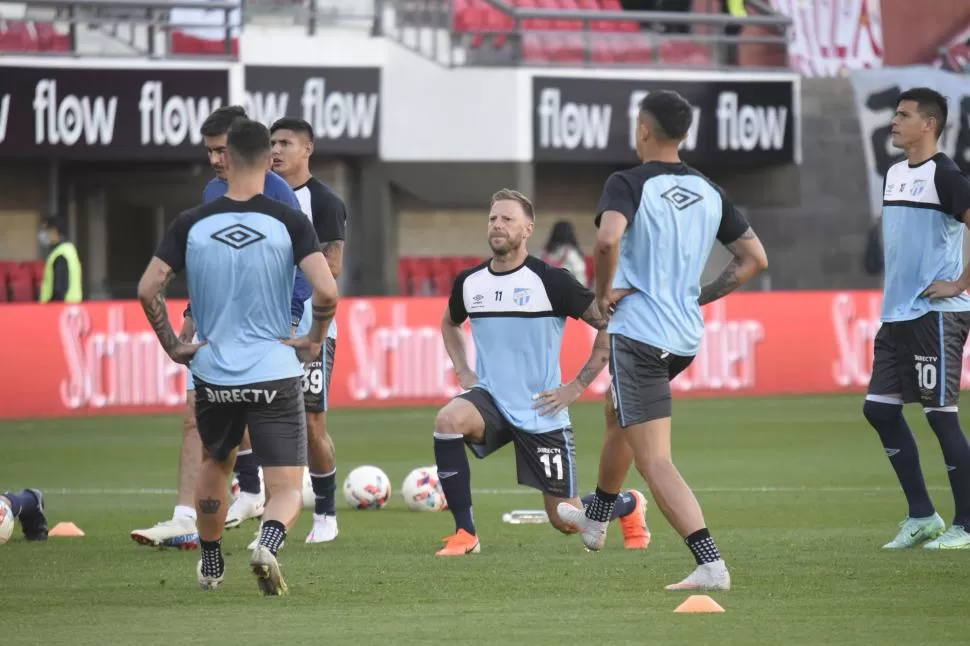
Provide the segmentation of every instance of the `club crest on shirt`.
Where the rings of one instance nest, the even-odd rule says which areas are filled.
[[[516,305],[520,307],[524,306],[529,303],[531,296],[531,289],[527,288],[514,288],[513,293],[513,300]]]
[[[912,197],[916,197],[922,194],[925,189],[926,185],[926,180],[921,179],[917,179],[912,182],[912,186],[910,190],[910,194]]]

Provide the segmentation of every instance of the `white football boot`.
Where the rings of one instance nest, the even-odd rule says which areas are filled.
[[[232,529],[237,527],[247,520],[260,518],[263,514],[265,501],[265,496],[262,490],[260,494],[253,494],[245,492],[241,492],[229,509],[227,513],[225,524],[225,529]]]
[[[307,544],[321,543],[334,541],[338,534],[338,529],[336,515],[318,514],[313,514],[314,519],[313,526],[306,539]]]

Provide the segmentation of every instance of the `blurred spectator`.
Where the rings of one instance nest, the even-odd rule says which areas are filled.
[[[55,302],[77,303],[82,301],[82,277],[81,266],[76,247],[66,236],[66,224],[61,218],[49,217],[43,220],[38,236],[41,246],[48,250],[40,292],[40,303]]]
[[[625,10],[634,11],[681,12],[686,13],[692,11],[692,0],[621,0],[621,4]],[[667,24],[659,23],[640,23],[641,29],[670,34],[684,34],[690,32],[690,25],[686,23]]]
[[[560,220],[554,226],[546,243],[542,259],[549,265],[566,269],[584,286],[588,284],[585,258],[579,246],[573,225],[568,221]]]
[[[747,17],[747,12],[745,7],[744,0],[723,0],[722,5],[722,12],[737,18],[743,18]],[[729,65],[737,65],[739,62],[738,44],[734,43],[729,43],[725,49],[725,62]],[[738,36],[742,30],[742,26],[738,23],[730,23],[725,28],[725,35],[730,36]]]

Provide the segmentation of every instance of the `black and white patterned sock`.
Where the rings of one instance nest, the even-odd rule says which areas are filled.
[[[275,556],[280,548],[286,537],[286,529],[284,524],[275,520],[269,520],[263,524],[259,540],[259,545],[266,547]]]
[[[202,572],[203,576],[211,578],[218,578],[223,576],[225,567],[223,556],[221,549],[221,539],[214,541],[200,541],[202,561]]]
[[[722,558],[717,547],[707,528],[703,528],[687,536],[685,541],[693,554],[698,565],[714,562]]]
[[[618,496],[618,493],[606,493],[597,486],[594,497],[590,504],[586,507],[585,516],[591,520],[604,523],[610,521],[615,503]]]

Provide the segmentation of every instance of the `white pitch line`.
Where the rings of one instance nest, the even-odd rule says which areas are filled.
[[[707,493],[858,493],[898,492],[898,487],[853,487],[849,486],[785,487],[764,486],[762,487],[702,487],[694,488],[694,492]],[[42,489],[46,495],[175,495],[179,492],[175,489],[153,488],[64,488],[62,489]],[[522,488],[516,489],[472,489],[474,495],[536,495],[536,490]],[[927,487],[932,491],[949,491],[949,487]]]

